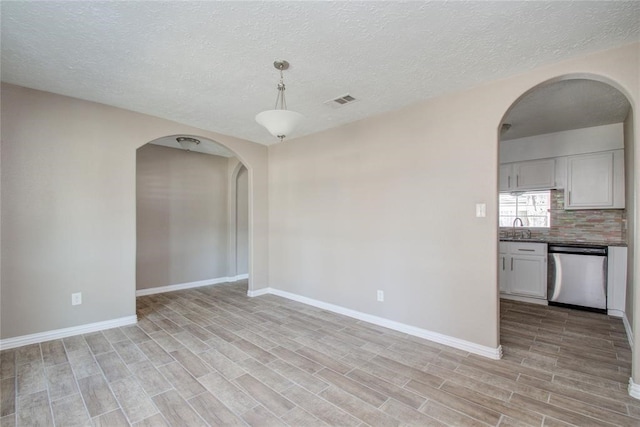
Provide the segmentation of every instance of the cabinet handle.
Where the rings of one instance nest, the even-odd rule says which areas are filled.
[[[568,195],[568,205],[571,205],[571,190],[569,190]]]
[[[520,186],[519,185],[519,175],[516,175],[516,187]]]
[[[513,258],[511,258],[511,271],[513,271]]]
[[[504,272],[505,268],[505,257],[502,257],[502,269]]]
[[[508,188],[511,188],[511,177],[509,174],[508,179]]]
[[[535,249],[518,249],[518,251],[533,252],[535,252]]]

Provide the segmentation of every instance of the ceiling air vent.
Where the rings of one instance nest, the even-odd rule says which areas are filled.
[[[357,101],[357,99],[352,96],[348,94],[346,94],[341,96],[324,102],[324,104],[325,104],[333,108],[338,108],[343,106]]]

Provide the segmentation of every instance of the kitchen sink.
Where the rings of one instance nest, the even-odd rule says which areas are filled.
[[[518,229],[520,230],[512,229],[514,230],[509,230],[501,232],[500,239],[509,240],[535,240],[531,238],[531,231],[527,229]]]

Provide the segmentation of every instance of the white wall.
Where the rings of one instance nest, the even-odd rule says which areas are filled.
[[[136,219],[136,149],[148,142],[167,135],[186,134],[215,140],[235,152],[249,170],[251,239],[250,288],[259,289],[268,286],[267,258],[268,237],[267,226],[267,148],[261,145],[117,108],[2,83],[1,112],[2,120],[1,199],[1,275],[0,338],[5,339],[135,315]],[[70,300],[71,292],[83,292],[83,304],[71,307]]]
[[[270,284],[274,288],[418,327],[492,348],[499,345],[497,270],[497,189],[498,129],[504,115],[519,96],[545,81],[569,74],[583,78],[589,73],[601,76],[632,97],[632,105],[638,98],[638,44],[568,61],[465,91],[430,100],[412,107],[269,147]],[[487,203],[487,218],[475,218],[475,203]],[[376,302],[377,289],[385,291],[385,303]]]
[[[227,204],[227,158],[155,145],[147,144],[137,150],[136,186],[137,244],[136,286],[137,290],[227,277],[227,235],[228,231]]]

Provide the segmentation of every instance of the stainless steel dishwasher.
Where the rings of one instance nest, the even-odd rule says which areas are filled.
[[[606,295],[607,287],[607,246],[554,245],[550,244],[548,248],[548,292],[547,297],[550,305],[559,305],[599,312],[606,313],[607,303]]]

